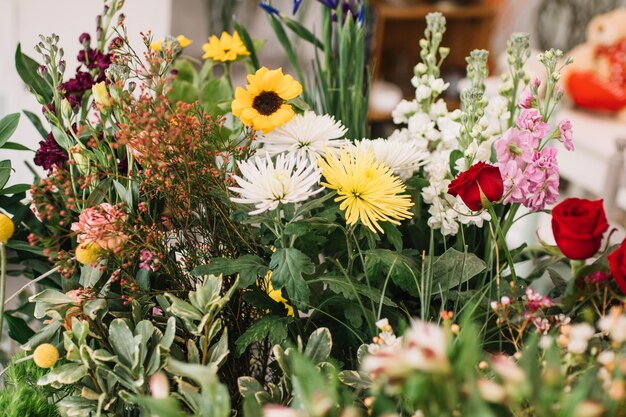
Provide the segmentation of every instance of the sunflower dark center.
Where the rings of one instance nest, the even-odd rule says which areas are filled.
[[[264,91],[259,94],[253,99],[252,107],[256,110],[263,115],[268,116],[276,112],[280,108],[284,101],[279,95],[272,91]]]

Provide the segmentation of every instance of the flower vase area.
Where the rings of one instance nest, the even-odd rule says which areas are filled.
[[[56,34],[43,34],[38,45],[17,45],[15,69],[43,111],[6,114],[0,121],[0,149],[28,152],[13,134],[20,123],[32,123],[42,136],[32,162],[45,173],[24,184],[11,183],[12,160],[0,160],[0,336],[12,353],[2,357],[0,415],[7,416],[400,417],[626,416],[626,246],[616,239],[601,200],[559,197],[558,153],[576,152],[571,120],[555,118],[562,100],[561,73],[572,61],[560,50],[547,50],[538,57],[546,76],[530,77],[524,67],[531,54],[529,34],[515,33],[507,43],[508,66],[498,97],[485,97],[489,52],[475,49],[467,58],[467,86],[460,94],[460,109],[451,110],[441,96],[450,87],[439,71],[450,51],[445,42],[446,18],[439,12],[429,13],[411,81],[416,97],[402,100],[391,114],[395,128],[386,138],[371,138],[367,119],[371,69],[366,57],[372,14],[366,1],[312,1],[322,16],[314,29],[306,26],[300,15],[308,10],[297,0],[288,14],[266,2],[259,4],[291,66],[277,69],[262,62],[263,41],[235,19],[232,30],[211,35],[203,44],[202,61],[185,54],[193,40],[178,34],[157,39],[145,28],[126,25],[122,0],[106,0],[93,31],[66,45]],[[548,216],[555,242],[511,243],[517,221],[539,215]],[[18,275],[29,281],[17,291],[7,294],[7,284]],[[140,48],[130,44],[128,32],[145,34]],[[79,67],[67,67],[64,55],[78,55]],[[247,71],[246,81],[237,82],[232,70]],[[313,49],[312,59],[300,59],[304,47]]]

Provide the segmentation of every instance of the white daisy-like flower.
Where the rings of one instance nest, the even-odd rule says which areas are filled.
[[[325,152],[325,148],[339,148],[347,142],[341,138],[346,134],[347,130],[340,121],[336,121],[331,115],[318,115],[311,111],[307,111],[302,115],[296,115],[287,123],[273,130],[264,136],[260,141],[263,145],[263,149],[271,155],[275,155],[285,152],[295,153],[299,157],[304,157],[314,161],[317,157]]]
[[[252,204],[257,208],[249,212],[250,215],[255,215],[263,212],[277,209],[280,204],[296,203],[306,200],[324,189],[322,187],[316,188],[320,180],[320,173],[318,168],[315,164],[311,164],[307,158],[298,157],[294,154],[281,154],[277,156],[275,164],[267,153],[264,157],[256,156],[246,161],[238,161],[237,164],[243,176],[233,176],[237,183],[238,187],[230,187],[230,190],[239,193],[240,197],[232,197],[232,201],[241,204]]]
[[[377,160],[384,163],[403,179],[411,177],[421,166],[425,164],[429,154],[421,145],[418,141],[414,140],[396,141],[381,139],[369,140],[371,139],[364,139],[358,142],[361,150],[365,152],[371,150]]]

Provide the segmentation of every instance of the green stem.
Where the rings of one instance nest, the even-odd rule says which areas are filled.
[[[4,301],[6,297],[6,271],[7,265],[6,248],[4,243],[0,243],[0,341],[2,337],[3,324],[4,316]]]
[[[516,282],[517,278],[511,254],[508,247],[506,243],[505,236],[500,225],[499,218],[496,213],[492,205],[490,205],[488,209],[491,216],[492,223],[496,231],[497,236],[504,251],[511,274],[513,281]]]

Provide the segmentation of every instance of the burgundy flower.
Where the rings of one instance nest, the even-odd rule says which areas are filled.
[[[59,90],[63,92],[64,96],[70,103],[72,107],[80,106],[84,93],[88,90],[90,90],[94,83],[93,78],[90,73],[78,70],[75,77],[59,85]]]
[[[55,164],[58,167],[63,166],[68,159],[67,153],[56,141],[51,133],[49,133],[44,141],[39,142],[40,147],[37,151],[34,160],[35,165],[40,166],[49,171]]]

